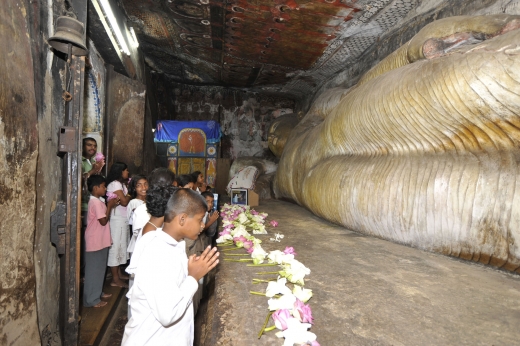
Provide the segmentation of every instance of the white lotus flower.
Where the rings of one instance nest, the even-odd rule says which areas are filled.
[[[272,298],[268,300],[268,304],[270,312],[271,311],[275,311],[281,309],[286,309],[291,310],[293,309],[296,298],[293,294],[289,292],[289,293],[283,295],[282,297],[278,298]]]
[[[266,289],[266,296],[271,298],[272,297],[277,294],[281,294],[283,295],[287,294],[291,294],[291,290],[286,286],[286,282],[287,282],[286,278],[280,278],[276,281],[270,281]]]
[[[248,220],[248,219],[245,213],[243,212],[239,214],[237,219],[241,224],[245,224]]]
[[[295,259],[294,259],[288,263],[284,265],[284,269],[281,273],[281,275],[287,278],[290,282],[304,286],[304,276],[310,274],[310,269],[304,266],[302,263]]]
[[[231,234],[228,234],[221,236],[218,238],[217,237],[216,243],[223,243],[228,241],[233,240],[233,238]]]
[[[284,253],[279,250],[274,250],[270,252],[269,252],[268,256],[267,256],[270,261],[273,262],[280,264],[281,264],[281,256]]]
[[[292,346],[295,344],[299,345],[306,344],[310,344],[316,340],[316,335],[308,330],[312,325],[308,323],[302,323],[295,318],[291,318],[286,321],[287,325],[287,329],[281,332],[275,333],[279,337],[283,336],[285,339],[283,346]]]
[[[251,220],[251,221],[259,224],[263,224],[265,222],[263,218],[261,216],[257,215],[252,215]]]
[[[252,259],[254,264],[259,264],[263,263],[264,260],[267,255],[267,252],[259,245],[254,245],[253,247],[253,251],[251,254]]]
[[[229,220],[223,220],[222,227],[225,228],[225,227],[233,224],[233,222]]]
[[[234,237],[238,237],[241,235],[243,235],[245,237],[250,235],[247,231],[245,227],[243,225],[239,225],[234,229],[230,230],[231,235]]]
[[[298,299],[304,303],[305,303],[311,298],[313,294],[311,289],[305,289],[298,285],[294,285],[293,291],[292,292]]]
[[[288,255],[279,250],[275,250],[270,252],[268,256],[267,256],[270,261],[271,262],[279,264],[283,264],[290,263],[293,259],[294,261],[294,255],[290,254]]]
[[[267,234],[267,232],[264,225],[258,225],[258,228],[257,228],[253,230],[253,234]]]

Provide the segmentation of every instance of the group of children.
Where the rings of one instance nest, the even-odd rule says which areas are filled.
[[[83,301],[85,307],[101,307],[107,304],[103,299],[112,296],[102,292],[103,283],[107,264],[111,269],[113,286],[129,287],[125,280],[130,279],[129,302],[129,318],[122,345],[169,345],[191,345],[193,341],[193,320],[202,292],[204,276],[218,264],[218,253],[211,247],[217,228],[218,213],[214,208],[214,197],[204,184],[201,172],[195,172],[185,185],[186,176],[175,177],[174,173],[165,168],[157,168],[147,177],[138,174],[128,182],[128,169],[124,163],[114,163],[106,179],[100,175],[93,175],[88,178],[87,185],[90,193],[85,234],[85,279]],[[129,257],[131,261],[126,270],[130,277],[120,271],[120,265],[127,263]],[[132,227],[131,234],[128,225]]]

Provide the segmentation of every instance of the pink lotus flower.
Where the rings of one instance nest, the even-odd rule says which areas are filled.
[[[97,152],[94,158],[95,161],[97,162],[105,159],[105,157],[101,152]]]
[[[252,254],[254,250],[254,246],[249,247],[251,248],[246,249],[248,253],[248,254]]]
[[[311,323],[312,325],[313,321],[312,312],[310,306],[305,304],[300,300],[296,299],[293,310],[292,311],[292,315],[301,322],[304,323]]]
[[[272,220],[271,222],[270,220],[270,225],[274,227],[277,227],[278,226],[278,222],[274,220]]]
[[[254,215],[258,215],[259,213],[255,210],[253,209],[249,211],[252,213],[250,214]]]
[[[243,242],[243,245],[244,249],[248,250],[253,248],[253,242],[248,240],[247,240]]]
[[[221,232],[218,234],[221,236],[229,235],[230,233],[230,231],[229,230],[225,230]]]
[[[233,240],[236,246],[239,247],[243,247],[243,243],[248,240],[243,236],[242,235],[238,237],[234,237]]]
[[[285,254],[289,254],[296,255],[297,253],[295,252],[293,247],[286,247],[284,251],[282,252]]]
[[[281,330],[286,330],[287,328],[287,320],[291,317],[291,313],[286,309],[280,309],[275,311],[272,315],[272,317],[276,327]]]
[[[312,341],[311,346],[321,346],[316,340],[314,341]]]
[[[115,193],[111,192],[107,192],[106,195],[108,200],[110,200],[118,197]]]

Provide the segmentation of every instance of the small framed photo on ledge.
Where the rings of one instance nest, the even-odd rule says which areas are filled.
[[[246,189],[232,189],[231,192],[231,204],[243,205],[247,205],[248,203],[248,190]]]

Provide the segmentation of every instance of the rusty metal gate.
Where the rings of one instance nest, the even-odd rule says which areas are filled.
[[[59,151],[62,155],[62,197],[51,216],[51,240],[55,245],[60,258],[60,285],[59,320],[62,345],[77,345],[79,333],[79,309],[81,234],[81,155],[82,150],[81,139],[83,124],[83,111],[85,68],[85,57],[81,57],[72,55],[66,68],[64,77],[65,85],[65,90],[70,96],[63,94],[66,101],[64,126],[60,128],[59,139]],[[87,4],[86,0],[72,0],[71,4],[79,21],[86,24]]]

